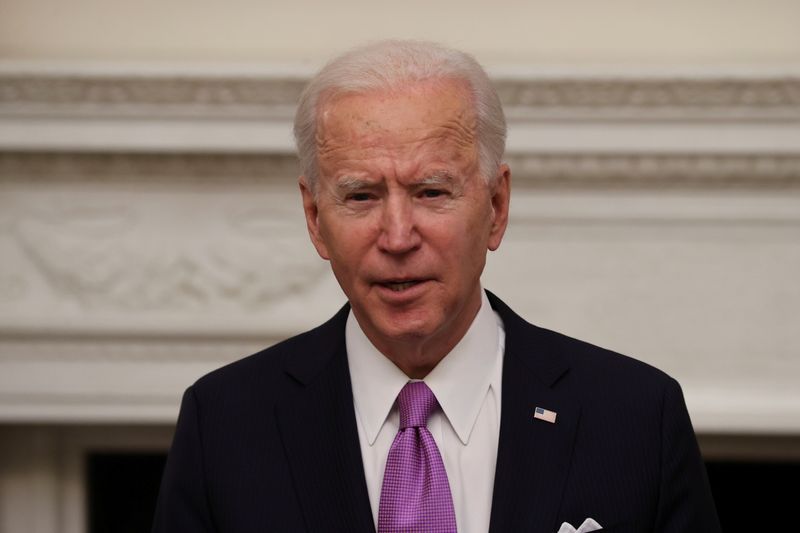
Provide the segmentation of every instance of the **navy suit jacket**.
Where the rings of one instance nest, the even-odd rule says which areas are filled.
[[[500,434],[491,517],[490,533],[555,533],[565,520],[576,527],[590,516],[609,532],[714,533],[720,530],[700,453],[679,385],[675,380],[651,366],[525,322],[492,294],[489,301],[503,320],[506,336],[502,389]],[[160,533],[374,532],[357,433],[344,336],[347,305],[324,325],[208,374],[186,391],[162,482],[153,532]],[[532,418],[536,406],[557,412],[556,424]]]

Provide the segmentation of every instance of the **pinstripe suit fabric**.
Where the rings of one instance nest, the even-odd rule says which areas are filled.
[[[506,333],[500,434],[490,529],[491,533],[554,533],[564,521],[578,525],[591,516],[609,532],[716,533],[720,530],[703,465],[681,391],[675,380],[646,364],[526,323],[491,293],[488,298],[504,322]],[[206,375],[186,391],[163,479],[154,524],[153,533],[263,533],[310,532],[375,533],[360,454],[344,338],[346,306],[324,325]],[[536,406],[558,412],[555,425],[532,417]]]

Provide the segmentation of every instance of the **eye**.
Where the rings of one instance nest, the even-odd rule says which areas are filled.
[[[443,196],[445,193],[445,191],[438,189],[426,189],[422,191],[422,195],[426,198],[437,198]]]
[[[358,193],[353,193],[347,196],[347,200],[358,202],[364,202],[369,200],[373,197],[371,194],[364,192],[356,192]]]

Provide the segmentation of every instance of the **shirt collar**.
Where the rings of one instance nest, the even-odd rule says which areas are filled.
[[[494,370],[501,355],[499,322],[488,301],[486,294],[481,290],[482,298],[481,307],[466,334],[424,380],[434,393],[445,415],[463,444],[467,444],[472,430],[494,375]],[[355,406],[370,446],[374,443],[389,414],[399,392],[410,379],[404,373],[374,347],[364,333],[351,311],[347,319],[345,335]]]

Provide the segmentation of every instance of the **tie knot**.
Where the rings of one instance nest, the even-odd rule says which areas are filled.
[[[400,429],[405,429],[409,427],[425,427],[429,416],[431,412],[438,404],[436,397],[426,384],[420,381],[407,383],[400,392],[397,399],[400,415]]]

